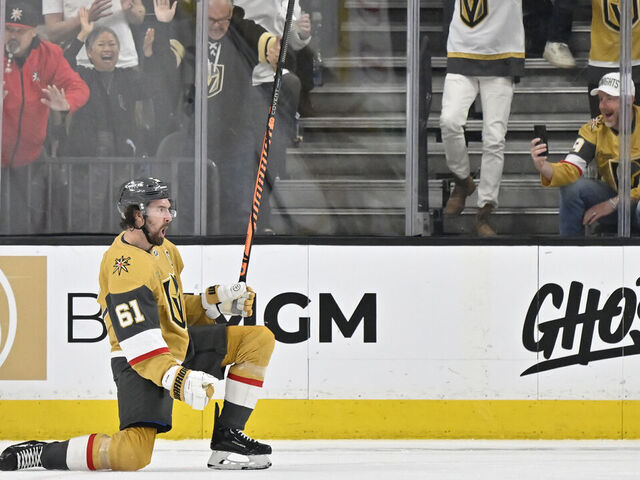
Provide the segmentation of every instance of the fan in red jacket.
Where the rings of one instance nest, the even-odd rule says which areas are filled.
[[[89,97],[89,88],[76,72],[69,66],[60,47],[39,38],[34,27],[38,24],[39,14],[29,2],[7,1],[5,35],[5,60],[3,121],[2,128],[2,167],[17,167],[32,163],[40,155],[47,131],[47,125],[50,109],[66,113],[75,111],[86,103]]]

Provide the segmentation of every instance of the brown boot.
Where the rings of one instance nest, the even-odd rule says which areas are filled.
[[[478,210],[475,222],[475,226],[476,234],[480,237],[491,237],[496,236],[496,231],[489,225],[488,220],[490,215],[494,209],[494,206],[491,204],[486,204]]]
[[[444,213],[447,215],[458,215],[464,210],[466,198],[475,191],[475,184],[470,176],[464,179],[460,179],[454,175],[454,183],[455,183],[453,191],[452,191],[444,209]]]

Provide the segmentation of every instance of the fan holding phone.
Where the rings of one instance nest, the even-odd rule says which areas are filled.
[[[530,152],[535,168],[540,172],[542,186],[560,187],[559,234],[565,236],[583,236],[585,226],[592,226],[597,223],[615,226],[617,222],[617,210],[619,202],[618,185],[620,86],[620,75],[617,71],[602,76],[597,88],[591,90],[590,94],[598,97],[601,115],[580,127],[577,139],[570,151],[562,161],[555,163],[548,162],[548,141],[545,126],[535,126]],[[640,212],[638,208],[640,197],[640,128],[633,129],[631,141],[631,194],[632,210],[631,225],[633,230],[638,230],[640,226]],[[599,179],[584,178],[583,174],[589,163],[595,160],[597,166]],[[638,125],[640,121],[640,107],[634,105],[632,113],[634,125]],[[634,84],[630,81],[632,97],[635,95]]]

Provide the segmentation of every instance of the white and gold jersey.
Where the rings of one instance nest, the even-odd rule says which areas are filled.
[[[522,17],[522,0],[456,0],[454,12],[450,27],[447,45],[447,53],[448,59],[447,72],[466,75],[501,76],[522,75],[524,71],[525,45]]]

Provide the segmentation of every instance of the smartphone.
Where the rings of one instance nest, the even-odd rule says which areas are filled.
[[[542,140],[538,142],[538,144],[543,143],[547,145],[547,150],[542,154],[547,155],[549,154],[549,146],[547,133],[546,126],[544,125],[534,125],[534,138],[539,138]]]

